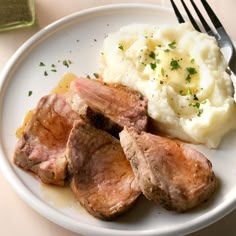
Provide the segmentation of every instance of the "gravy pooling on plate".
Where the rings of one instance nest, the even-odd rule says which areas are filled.
[[[59,94],[63,94],[67,92],[69,90],[71,81],[73,81],[76,77],[76,75],[72,73],[66,73],[61,79],[57,85],[52,89],[51,93]],[[27,112],[25,116],[21,126],[16,130],[16,137],[19,138],[21,137],[24,130],[26,126],[29,122],[33,114],[33,109]]]

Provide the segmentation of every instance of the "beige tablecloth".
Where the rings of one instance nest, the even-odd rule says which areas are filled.
[[[62,17],[75,12],[88,8],[101,5],[117,3],[150,3],[170,7],[170,3],[169,0],[139,0],[133,1],[97,0],[36,0],[35,2],[36,6],[37,24],[31,27],[18,30],[5,32],[0,33],[0,72],[8,60],[17,49],[29,38],[38,31],[49,24]],[[0,184],[1,188],[0,199],[0,236],[9,236],[22,235],[27,236],[31,235],[36,236],[73,236],[78,235],[52,223],[39,215],[39,214],[30,208],[25,202],[21,200],[0,172]],[[236,40],[236,29],[234,20],[236,20],[236,0],[230,0],[224,1],[216,0],[207,0],[211,5],[221,20],[232,39]],[[190,234],[193,236],[227,236],[236,235],[236,226],[235,222],[236,216],[236,211],[233,212],[216,223],[200,231]]]

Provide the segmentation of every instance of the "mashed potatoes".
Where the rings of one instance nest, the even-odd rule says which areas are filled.
[[[158,27],[154,25],[130,25],[122,28],[117,32],[111,34],[105,39],[103,48],[101,53],[102,65],[102,73],[104,81],[111,83],[120,83],[140,92],[148,98],[148,113],[155,121],[160,130],[174,137],[195,143],[202,143],[214,148],[218,146],[223,135],[230,130],[236,127],[235,116],[236,118],[236,106],[232,97],[233,89],[229,75],[225,72],[227,65],[214,38],[196,31],[192,28],[190,24],[181,24],[174,28],[168,27]]]

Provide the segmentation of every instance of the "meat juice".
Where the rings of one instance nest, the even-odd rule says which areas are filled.
[[[88,214],[85,209],[81,207],[78,201],[76,201],[76,200],[72,194],[71,190],[69,186],[61,187],[60,186],[48,185],[41,183],[40,188],[42,195],[42,197],[45,201],[50,203],[53,207],[63,209],[67,208],[71,208],[77,212],[78,212],[81,214],[83,213]]]
[[[55,88],[52,89],[51,93],[62,94],[67,92],[70,86],[70,84],[73,80],[77,78],[77,76],[75,74],[71,73],[66,73],[61,79],[58,84],[57,84]]]
[[[72,73],[66,73],[61,79],[57,85],[51,90],[51,94],[62,94],[67,92],[70,86],[71,81],[73,81],[76,77],[76,75]],[[26,126],[30,120],[33,114],[34,109],[30,109],[26,114],[23,120],[22,124],[16,131],[16,137],[19,138],[21,137]]]

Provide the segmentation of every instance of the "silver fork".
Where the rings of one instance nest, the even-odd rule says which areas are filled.
[[[236,75],[236,52],[233,44],[231,40],[220,21],[206,0],[201,0],[202,4],[204,7],[215,28],[217,33],[213,32],[196,5],[193,0],[190,0],[191,3],[202,24],[203,27],[208,35],[215,37],[218,42],[218,44],[227,60],[229,69]],[[193,26],[197,31],[201,32],[200,28],[199,27],[187,6],[184,1],[185,0],[181,0],[183,6]],[[185,21],[178,9],[174,1],[175,0],[170,0],[176,16],[177,18],[179,23],[184,23]]]

